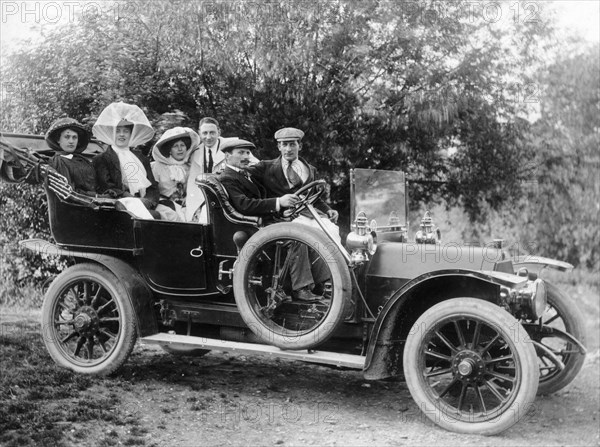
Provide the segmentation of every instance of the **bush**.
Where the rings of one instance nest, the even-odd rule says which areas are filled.
[[[47,280],[61,271],[68,264],[64,258],[35,253],[22,249],[19,245],[19,241],[26,239],[37,238],[52,240],[47,217],[47,203],[45,193],[39,185],[17,184],[0,183],[0,249],[0,277],[4,283],[0,286],[0,303],[9,302],[11,294],[15,293],[18,288],[27,285],[34,288],[40,288]]]

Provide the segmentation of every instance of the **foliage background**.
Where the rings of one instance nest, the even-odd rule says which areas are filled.
[[[503,237],[514,250],[555,257],[597,272],[600,260],[598,227],[600,188],[598,177],[600,90],[598,45],[556,39],[552,13],[535,2],[504,3],[499,10],[474,8],[471,1],[412,1],[407,2],[359,1],[278,1],[248,2],[134,1],[105,3],[94,15],[75,12],[75,19],[60,27],[46,27],[44,41],[15,50],[1,61],[3,85],[0,129],[7,132],[44,133],[53,120],[68,115],[90,125],[109,102],[121,100],[142,106],[158,131],[156,138],[172,123],[195,126],[203,115],[218,118],[225,136],[238,136],[256,142],[260,159],[278,155],[272,133],[283,125],[306,129],[303,154],[331,184],[331,203],[348,222],[348,170],[354,167],[404,170],[410,178],[411,222],[417,226],[424,209],[434,209],[434,218],[444,231],[445,239],[484,243],[493,237]],[[0,275],[11,285],[43,280],[63,266],[59,260],[43,259],[20,252],[15,241],[31,237],[49,237],[41,187],[0,183]]]

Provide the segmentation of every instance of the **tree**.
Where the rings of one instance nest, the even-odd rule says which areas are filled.
[[[597,230],[600,214],[600,182],[598,178],[600,137],[600,124],[598,118],[600,110],[600,69],[598,56],[600,49],[598,45],[588,46],[578,41],[574,47],[540,74],[540,82],[544,87],[541,98],[541,117],[528,135],[536,149],[535,166],[536,187],[531,191],[524,215],[524,236],[534,240],[549,255],[568,260],[572,263],[596,269],[600,266],[600,236]]]
[[[110,3],[118,13],[109,21],[79,20],[47,33],[44,43],[14,52],[2,67],[2,77],[13,89],[0,114],[0,125],[4,130],[43,133],[54,119],[66,114],[91,125],[100,111],[111,101],[124,100],[143,107],[152,122],[159,123],[164,113],[176,112],[196,123],[203,115],[217,117],[227,137],[235,135],[255,141],[261,159],[277,156],[273,134],[281,126],[295,126],[306,130],[303,153],[330,183],[332,203],[348,218],[348,170],[354,167],[404,170],[415,181],[411,192],[412,202],[445,200],[465,207],[472,221],[483,220],[488,205],[496,209],[519,198],[535,144],[523,136],[530,131],[524,118],[532,105],[522,99],[535,71],[543,62],[552,24],[537,17],[509,18],[499,22],[469,1],[446,2],[422,0],[408,2],[354,1],[230,2],[154,1],[134,1]]]
[[[382,2],[372,0],[343,2],[277,2],[265,4],[225,2],[179,2],[176,9],[168,2],[127,2],[127,13],[111,22],[78,21],[49,34],[45,43],[9,57],[4,75],[33,95],[21,98],[19,111],[4,115],[3,126],[40,132],[58,115],[68,114],[82,120],[92,119],[109,102],[120,98],[141,105],[152,118],[177,108],[194,120],[206,115],[219,117],[226,132],[256,141],[264,156],[275,155],[274,131],[287,124],[307,129],[305,152],[333,183],[333,199],[342,202],[350,166],[408,170],[424,177],[464,185],[464,175],[443,157],[443,151],[452,141],[461,155],[458,165],[472,173],[481,171],[480,151],[467,148],[469,137],[490,132],[487,140],[497,143],[493,152],[513,151],[514,137],[521,129],[498,129],[499,118],[512,122],[524,104],[515,104],[505,93],[505,78],[518,76],[519,67],[536,65],[535,40],[548,31],[510,20],[506,29],[499,28],[480,11],[473,12],[471,2]],[[504,176],[497,176],[481,185],[477,195],[490,198],[496,189],[519,192],[503,186]],[[488,166],[517,172],[513,156],[495,158],[488,155]],[[464,191],[470,204],[474,189],[450,187],[442,192],[460,197]],[[422,199],[429,199],[439,190],[423,188]],[[529,50],[511,51],[519,38]],[[476,125],[482,120],[491,125],[486,127]]]

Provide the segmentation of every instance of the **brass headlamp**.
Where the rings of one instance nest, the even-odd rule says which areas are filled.
[[[351,250],[351,259],[354,264],[365,262],[369,260],[369,255],[373,255],[376,250],[376,234],[369,225],[366,213],[361,211],[358,214],[353,225],[354,231],[348,234],[346,241],[346,247]]]

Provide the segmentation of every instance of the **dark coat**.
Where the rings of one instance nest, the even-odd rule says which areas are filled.
[[[96,173],[97,187],[97,192],[101,194],[108,194],[119,198],[127,195],[128,189],[123,183],[118,155],[110,146],[106,151],[94,157],[93,164]],[[139,150],[131,149],[131,151],[142,163],[147,173],[147,177],[151,184],[146,190],[146,194],[144,198],[150,201],[153,209],[158,202],[159,198],[158,185],[153,175],[149,160]]]
[[[49,163],[57,172],[64,176],[76,192],[91,195],[95,195],[97,186],[96,179],[95,170],[90,159],[78,153],[73,153],[69,159],[59,154],[54,155],[50,160]]]
[[[267,192],[267,197],[280,197],[286,194],[293,194],[304,185],[316,180],[317,176],[316,168],[308,163],[302,157],[300,160],[304,165],[308,167],[309,174],[305,182],[299,187],[290,188],[287,180],[284,174],[282,166],[282,160],[281,156],[276,159],[262,161],[248,168],[248,172],[263,185]],[[325,213],[331,209],[323,199],[319,198],[314,204],[317,209]]]
[[[276,207],[276,198],[268,198],[265,189],[259,183],[249,180],[242,174],[227,166],[217,177],[228,193],[232,205],[236,210],[245,215],[256,216],[274,216],[278,215]]]

